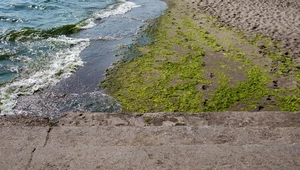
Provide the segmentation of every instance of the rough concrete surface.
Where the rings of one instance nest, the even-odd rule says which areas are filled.
[[[10,169],[31,170],[39,169],[43,170],[62,169],[147,169],[189,169],[193,170],[202,169],[264,169],[293,170],[300,169],[300,113],[262,112],[224,112],[226,113],[174,114],[163,113],[139,114],[117,114],[95,113],[69,113],[58,121],[35,117],[15,116],[0,116],[0,169],[6,170]]]

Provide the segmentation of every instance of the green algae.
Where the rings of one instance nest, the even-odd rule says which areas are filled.
[[[109,71],[107,79],[101,82],[101,87],[105,89],[122,104],[124,112],[138,112],[142,113],[149,112],[191,112],[214,111],[242,110],[244,111],[255,110],[263,104],[266,110],[299,111],[300,101],[300,90],[296,88],[288,89],[289,88],[275,89],[269,87],[274,77],[291,76],[297,78],[298,84],[300,81],[300,75],[293,63],[293,59],[282,54],[279,46],[281,45],[262,35],[256,35],[251,39],[247,39],[248,43],[254,45],[258,48],[262,49],[262,53],[272,60],[272,66],[277,72],[268,71],[254,63],[248,53],[233,46],[229,43],[229,48],[225,48],[219,40],[205,28],[198,27],[193,20],[186,16],[180,18],[174,19],[172,8],[171,10],[157,20],[157,22],[146,30],[146,32],[152,40],[148,45],[139,46],[135,45],[124,55],[124,59],[115,66],[115,68]],[[206,91],[206,86],[212,86],[214,80],[207,79],[204,75],[207,71],[202,58],[206,56],[207,50],[214,53],[223,52],[224,57],[229,61],[235,61],[240,63],[239,68],[232,68],[226,65],[220,67],[234,72],[238,69],[245,72],[247,80],[238,82],[234,86],[230,85],[232,81],[236,81],[221,70],[214,70],[215,75],[217,75],[217,82],[214,89]],[[274,96],[275,100],[268,104],[263,98],[270,98],[267,96]],[[219,26],[214,26],[222,30],[225,27]],[[216,22],[215,18],[210,18],[211,21]],[[226,26],[227,31],[233,29]],[[242,33],[237,34],[244,37]]]
[[[244,82],[240,82],[237,86],[233,87],[229,87],[228,83],[228,79],[225,74],[222,74],[221,78],[219,80],[221,86],[215,91],[211,98],[208,102],[207,106],[205,106],[204,111],[226,111],[226,109],[231,108],[234,104],[243,103],[251,101],[260,99],[265,96],[268,95],[268,91],[270,91],[266,88],[266,84],[269,82],[268,77],[265,76],[258,67],[255,67],[250,70],[247,71],[247,73],[248,79]]]
[[[146,51],[143,56],[130,62],[122,63],[117,68],[122,68],[122,72],[118,71],[115,72],[114,76],[110,76],[107,80],[102,83],[103,88],[108,87],[111,92],[122,104],[125,111],[151,112],[160,111],[165,111],[174,112],[183,111],[194,112],[199,111],[203,101],[201,97],[201,93],[197,91],[196,86],[199,84],[208,82],[202,77],[201,73],[203,72],[201,58],[204,54],[204,50],[194,43],[187,43],[189,47],[188,50],[183,51],[184,55],[171,49],[172,47],[179,44],[182,44],[183,41],[177,41],[178,39],[183,39],[187,38],[192,42],[195,38],[187,34],[182,34],[171,38],[167,36],[167,28],[160,24],[159,30],[161,30],[154,35],[155,39],[155,43],[139,49],[141,51]],[[164,23],[171,22],[167,17],[162,17],[159,22]],[[186,25],[192,24],[187,22]],[[188,27],[191,28],[193,24]]]
[[[290,111],[294,112],[299,111],[300,105],[300,99],[299,95],[288,95],[289,96],[279,97],[279,101],[281,102],[278,103],[278,107],[280,107],[282,111]],[[299,94],[299,92],[297,93]]]
[[[1,54],[0,56],[0,60],[6,60],[10,58],[12,56],[9,54]]]
[[[71,25],[66,25],[48,30],[38,30],[30,28],[23,28],[22,30],[18,31],[12,31],[3,36],[0,37],[0,39],[4,39],[10,41],[16,41],[14,40],[23,41],[30,40],[34,38],[47,38],[60,35],[69,35],[78,32],[79,28],[76,24],[69,24]]]
[[[282,78],[286,78],[294,80],[297,82],[297,87],[289,88],[282,87],[281,89],[268,89],[269,96],[275,96],[276,104],[268,106],[276,110],[287,111],[299,111],[300,109],[300,67],[295,64],[294,59],[286,49],[281,48],[281,44],[279,42],[275,41],[271,38],[262,34],[252,34],[247,36],[241,31],[226,25],[221,24],[216,18],[212,18],[214,19],[210,19],[221,31],[222,29],[236,32],[240,37],[246,39],[247,43],[255,46],[260,49],[262,54],[268,58],[272,60],[271,69],[267,75],[266,71],[264,74],[273,79]],[[247,63],[252,65],[251,60],[250,60],[241,55],[238,57],[232,53],[226,56],[234,56],[235,60],[245,61],[248,60]],[[228,53],[228,51],[225,52]]]

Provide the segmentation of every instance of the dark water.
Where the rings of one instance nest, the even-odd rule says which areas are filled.
[[[40,34],[44,30],[56,29],[60,27],[63,27],[69,24],[76,24],[85,19],[95,16],[97,13],[111,5],[118,2],[115,0],[89,0],[85,1],[79,0],[73,0],[71,1],[63,0],[10,0],[5,0],[0,2],[0,34],[1,38],[0,47],[0,83],[4,83],[7,82],[13,78],[18,76],[22,69],[28,66],[34,59],[53,54],[53,49],[60,51],[61,46],[56,44],[56,41],[63,40],[70,41],[64,37],[57,38],[61,34],[55,35],[50,35],[46,37],[41,37],[38,33],[34,35],[22,34],[27,31],[39,31]],[[54,37],[59,39],[52,39],[51,42],[46,40],[49,37]],[[64,43],[62,48],[66,48],[67,42]],[[25,37],[27,41],[20,40]],[[16,38],[13,34],[17,34]]]
[[[104,77],[105,69],[118,59],[115,55],[121,51],[120,46],[126,46],[134,42],[134,38],[147,24],[144,20],[156,18],[167,8],[166,4],[157,0],[107,1],[100,0],[86,1],[78,0],[70,2],[66,1],[46,1],[30,0],[28,1],[9,1],[0,2],[0,18],[7,18],[1,20],[0,25],[1,34],[0,71],[0,83],[4,83],[0,89],[0,102],[1,114],[35,114],[51,116],[55,116],[67,111],[101,111],[116,112],[121,111],[121,106],[112,98],[99,92],[99,83]],[[74,105],[73,101],[80,101]],[[28,17],[30,12],[32,18]],[[10,10],[9,14],[6,10]]]

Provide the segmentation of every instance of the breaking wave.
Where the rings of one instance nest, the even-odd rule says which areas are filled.
[[[59,80],[70,76],[73,71],[78,67],[83,66],[83,62],[79,56],[82,50],[84,50],[89,44],[89,39],[77,39],[71,38],[64,36],[60,36],[56,38],[48,38],[43,40],[59,49],[59,50],[52,52],[48,52],[45,56],[37,58],[30,63],[25,67],[19,77],[15,79],[15,80],[0,87],[0,106],[1,114],[13,114],[12,109],[16,104],[18,96],[25,95],[29,95],[50,85],[56,84]]]

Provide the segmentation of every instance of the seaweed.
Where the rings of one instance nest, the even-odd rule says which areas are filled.
[[[279,71],[275,73],[262,67],[262,63],[253,62],[254,54],[241,50],[231,43],[223,44],[214,34],[210,32],[211,28],[221,30],[223,26],[211,24],[211,22],[206,26],[200,27],[185,13],[179,14],[175,12],[179,6],[173,5],[168,11],[144,31],[151,40],[148,44],[139,45],[134,43],[127,52],[122,54],[124,58],[113,69],[109,71],[107,78],[99,85],[119,101],[123,107],[123,111],[128,112],[188,112],[217,111],[240,110],[268,110],[299,111],[300,88],[289,88],[281,87],[277,90],[269,86],[276,77],[288,76],[297,80],[299,85],[300,79],[299,69],[294,64],[293,59],[281,51],[280,44],[262,35],[254,35],[252,39],[245,37],[241,31],[237,31],[225,25],[225,30],[233,32],[237,35],[241,36],[243,43],[251,44],[262,51],[262,55],[272,60],[272,67]],[[208,53],[213,54],[223,55],[222,59],[228,62],[219,62],[218,69],[213,71],[216,78],[209,78],[204,75],[212,71],[207,68],[203,59]],[[229,76],[227,72],[235,72],[237,71],[245,73],[246,81],[238,81]],[[236,68],[232,68],[226,63],[236,62],[240,65]],[[269,96],[274,96],[273,102],[264,101]],[[212,16],[209,20],[214,23],[219,22]]]
[[[48,38],[53,36],[64,35],[69,35],[78,32],[79,29],[77,25],[75,24],[69,24],[71,25],[66,25],[48,30],[38,30],[31,28],[23,28],[22,30],[18,31],[12,31],[2,36],[0,36],[0,39],[4,39],[8,41],[16,41],[16,40],[20,41],[24,41],[32,39],[33,37],[36,38]]]

